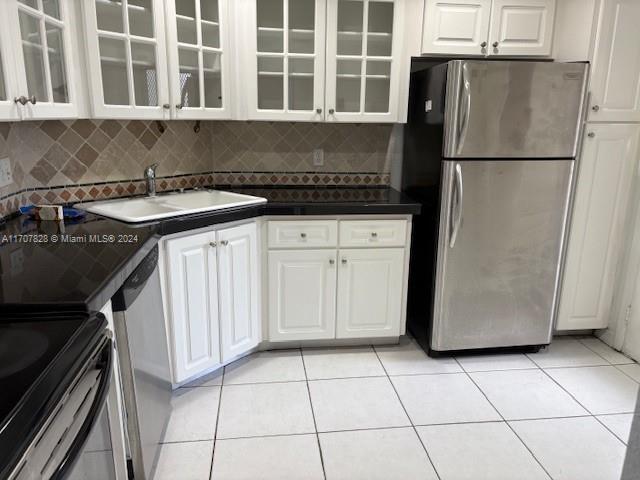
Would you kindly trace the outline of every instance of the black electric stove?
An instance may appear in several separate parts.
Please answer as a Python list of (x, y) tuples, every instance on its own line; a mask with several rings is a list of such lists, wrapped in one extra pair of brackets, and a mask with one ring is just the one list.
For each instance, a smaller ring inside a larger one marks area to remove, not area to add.
[(0, 319), (0, 478), (5, 478), (18, 467), (25, 454), (51, 418), (59, 411), (61, 402), (90, 363), (93, 368), (97, 362), (106, 361), (105, 355), (110, 356), (111, 341), (107, 332), (107, 321), (101, 314), (91, 314), (79, 312), (54, 312), (50, 313), (25, 313), (3, 314)]

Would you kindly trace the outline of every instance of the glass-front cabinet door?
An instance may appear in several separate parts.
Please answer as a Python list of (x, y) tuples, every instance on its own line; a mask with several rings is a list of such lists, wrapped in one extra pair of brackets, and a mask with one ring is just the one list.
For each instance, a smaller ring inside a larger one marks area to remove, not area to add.
[(97, 118), (137, 118), (168, 119), (170, 116), (163, 0), (83, 0), (88, 60), (90, 67), (90, 87), (93, 116)]
[[(0, 82), (0, 102), (5, 98), (14, 102), (22, 119), (72, 118), (78, 115), (73, 76), (71, 70), (73, 60), (71, 27), (73, 23), (71, 2), (67, 0), (4, 0), (5, 19), (12, 28), (11, 34), (13, 57), (10, 64), (6, 48), (1, 48), (4, 82)], [(12, 92), (8, 91), (8, 78), (11, 74), (16, 82)], [(5, 35), (1, 35), (0, 42), (8, 41)], [(12, 67), (13, 72), (6, 71)]]
[(247, 41), (250, 51), (246, 66), (248, 84), (254, 87), (247, 89), (248, 114), (251, 119), (318, 121), (324, 121), (325, 28), (326, 0), (254, 0), (251, 5), (254, 9), (246, 12), (248, 24), (252, 26), (252, 31), (247, 31)]
[(167, 0), (167, 7), (169, 69), (172, 106), (175, 118), (198, 118), (231, 118), (231, 98), (229, 45), (228, 0)]
[(326, 93), (327, 121), (388, 122), (397, 121), (400, 58), (402, 47), (402, 34), (399, 20), (402, 16), (403, 0), (328, 0), (327, 11), (327, 68)]

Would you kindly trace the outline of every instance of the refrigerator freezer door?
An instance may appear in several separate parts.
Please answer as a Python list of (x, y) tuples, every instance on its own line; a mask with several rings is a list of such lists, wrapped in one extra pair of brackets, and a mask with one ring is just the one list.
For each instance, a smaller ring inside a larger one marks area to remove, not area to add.
[(445, 158), (575, 158), (583, 114), (589, 64), (519, 61), (487, 61), (455, 60), (449, 62), (446, 87), (445, 130), (443, 153)]
[(522, 160), (517, 161), (445, 161), (443, 165), (442, 190), (431, 345), (432, 350), (439, 351), (549, 344), (556, 305), (560, 262), (574, 160)]

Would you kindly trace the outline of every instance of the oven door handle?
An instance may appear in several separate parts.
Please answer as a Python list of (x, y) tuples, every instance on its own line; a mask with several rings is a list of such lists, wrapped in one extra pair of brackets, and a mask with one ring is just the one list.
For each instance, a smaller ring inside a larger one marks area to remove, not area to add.
[(71, 472), (76, 462), (79, 458), (86, 443), (107, 400), (113, 367), (114, 357), (114, 349), (112, 340), (108, 338), (104, 347), (100, 350), (102, 357), (98, 361), (102, 374), (94, 400), (85, 420), (58, 467), (50, 478), (57, 480), (65, 479)]

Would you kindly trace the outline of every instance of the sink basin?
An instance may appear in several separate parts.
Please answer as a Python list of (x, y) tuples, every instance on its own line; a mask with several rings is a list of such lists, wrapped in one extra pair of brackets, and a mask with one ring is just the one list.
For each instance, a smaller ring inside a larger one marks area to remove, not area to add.
[(204, 190), (163, 194), (153, 197), (139, 197), (104, 201), (80, 203), (73, 206), (89, 212), (130, 223), (144, 222), (190, 214), (221, 210), (231, 208), (266, 203), (266, 199), (258, 197), (230, 192), (213, 190)]

